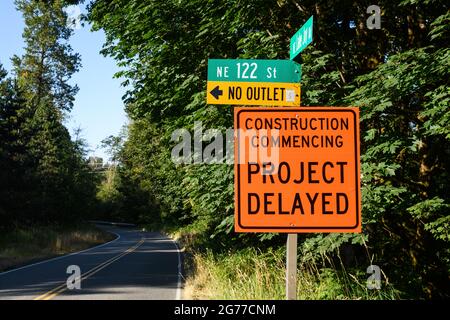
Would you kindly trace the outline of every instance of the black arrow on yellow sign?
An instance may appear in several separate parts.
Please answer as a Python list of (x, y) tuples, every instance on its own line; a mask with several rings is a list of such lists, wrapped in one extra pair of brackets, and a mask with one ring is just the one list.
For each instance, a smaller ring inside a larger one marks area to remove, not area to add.
[(222, 95), (223, 95), (223, 90), (220, 90), (218, 84), (214, 89), (210, 91), (211, 95), (216, 99), (220, 98), (218, 97)]

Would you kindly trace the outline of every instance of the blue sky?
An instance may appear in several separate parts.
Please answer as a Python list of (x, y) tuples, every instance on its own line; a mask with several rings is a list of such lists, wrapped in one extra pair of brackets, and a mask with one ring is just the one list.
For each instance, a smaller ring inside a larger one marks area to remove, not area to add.
[[(90, 26), (86, 25), (81, 28), (75, 28), (75, 32), (70, 41), (73, 50), (81, 54), (82, 69), (72, 77), (71, 83), (76, 83), (80, 89), (76, 97), (74, 107), (65, 124), (71, 133), (79, 126), (82, 130), (82, 137), (87, 140), (91, 150), (90, 155), (102, 156), (106, 162), (107, 157), (103, 149), (98, 148), (101, 140), (110, 135), (117, 135), (122, 127), (127, 121), (121, 98), (125, 92), (125, 88), (120, 86), (121, 79), (113, 79), (113, 74), (119, 70), (112, 58), (103, 56), (99, 52), (104, 42), (104, 31), (90, 32)], [(22, 34), (24, 25), (21, 13), (15, 10), (14, 0), (0, 0), (0, 61), (8, 72), (11, 68), (10, 58), (15, 54), (19, 55), (23, 54), (23, 45)], [(85, 13), (85, 5), (79, 5), (81, 12)]]

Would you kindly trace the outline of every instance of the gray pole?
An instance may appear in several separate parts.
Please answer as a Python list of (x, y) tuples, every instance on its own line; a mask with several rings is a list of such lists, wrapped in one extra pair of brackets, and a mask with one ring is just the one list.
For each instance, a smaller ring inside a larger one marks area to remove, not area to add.
[(297, 280), (297, 234), (295, 233), (293, 234), (288, 234), (287, 241), (286, 264), (286, 300), (297, 300), (297, 286), (296, 288)]

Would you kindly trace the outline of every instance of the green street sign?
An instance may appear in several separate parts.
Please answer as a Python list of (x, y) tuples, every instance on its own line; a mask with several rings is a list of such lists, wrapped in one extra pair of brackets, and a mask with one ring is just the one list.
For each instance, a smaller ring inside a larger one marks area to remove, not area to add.
[(291, 60), (266, 60), (244, 59), (208, 59), (208, 81), (248, 82), (268, 82), (291, 83), (299, 83), (301, 78), (301, 65)]
[(294, 35), (291, 39), (290, 44), (290, 59), (293, 60), (297, 57), (299, 53), (305, 49), (313, 40), (313, 16), (311, 16), (301, 28)]

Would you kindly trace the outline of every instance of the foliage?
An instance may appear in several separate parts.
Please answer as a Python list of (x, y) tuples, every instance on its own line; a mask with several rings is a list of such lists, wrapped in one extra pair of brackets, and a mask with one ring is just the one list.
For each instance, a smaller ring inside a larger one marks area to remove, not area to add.
[[(195, 299), (232, 299), (236, 300), (247, 299), (285, 299), (285, 269), (284, 248), (272, 249), (263, 252), (254, 248), (247, 248), (237, 251), (230, 251), (214, 254), (211, 250), (204, 253), (195, 252), (192, 259), (196, 269), (187, 279), (185, 289), (188, 298)], [(368, 290), (366, 286), (367, 275), (356, 270), (336, 271), (336, 268), (318, 268), (316, 264), (308, 262), (309, 263), (300, 263), (297, 275), (297, 298), (302, 300), (321, 299), (394, 299), (400, 296), (386, 280), (382, 281), (381, 290)]]
[(65, 1), (59, 0), (52, 1), (16, 0), (15, 2), (17, 9), (22, 12), (25, 24), (23, 35), (25, 46), (25, 52), (22, 57), (14, 56), (12, 60), (17, 78), (20, 86), (24, 91), (28, 102), (37, 108), (44, 104), (50, 104), (61, 112), (68, 111), (72, 108), (74, 97), (78, 90), (77, 86), (71, 86), (67, 81), (80, 68), (80, 54), (74, 53), (67, 41), (73, 33), (67, 22), (67, 15), (64, 10), (66, 5)]
[[(436, 297), (449, 295), (448, 205), (449, 199), (444, 186), (448, 182), (449, 132), (449, 95), (448, 4), (444, 1), (404, 1), (400, 4), (389, 1), (378, 1), (383, 13), (381, 30), (366, 29), (366, 10), (371, 1), (342, 1), (338, 6), (332, 1), (212, 1), (155, 1), (98, 0), (90, 2), (88, 18), (96, 29), (104, 29), (107, 39), (102, 52), (113, 57), (123, 69), (116, 75), (125, 77), (124, 85), (131, 85), (124, 99), (131, 122), (128, 128), (128, 137), (120, 153), (119, 172), (126, 179), (118, 188), (123, 190), (124, 199), (132, 199), (143, 205), (136, 208), (140, 219), (191, 228), (204, 238), (201, 243), (218, 251), (253, 246), (278, 248), (284, 241), (280, 235), (233, 234), (233, 168), (229, 165), (174, 164), (171, 160), (170, 153), (176, 142), (170, 140), (174, 129), (185, 128), (193, 134), (195, 121), (201, 121), (204, 128), (215, 128), (222, 131), (232, 125), (232, 107), (205, 105), (207, 58), (254, 58), (287, 59), (289, 50), (289, 39), (309, 16), (314, 15), (315, 42), (303, 51), (302, 105), (355, 105), (361, 107), (361, 124), (363, 235), (332, 234), (304, 235), (300, 237), (300, 247), (309, 261), (320, 261), (325, 269), (343, 252), (352, 266), (364, 271), (371, 263), (380, 265), (394, 284), (407, 297)], [(324, 270), (324, 279), (330, 278)]]
[(12, 78), (7, 78), (6, 72), (0, 68), (0, 211), (1, 229), (14, 229), (16, 225), (27, 226), (37, 224), (66, 224), (86, 218), (92, 208), (94, 200), (96, 179), (91, 173), (86, 160), (86, 144), (77, 131), (73, 140), (63, 123), (65, 114), (71, 109), (78, 88), (69, 84), (70, 77), (80, 66), (79, 55), (74, 53), (67, 42), (73, 31), (67, 25), (67, 16), (64, 9), (68, 2), (56, 0), (51, 2), (30, 0), (16, 0), (17, 10), (22, 12), (26, 24), (23, 36), (26, 47), (23, 57), (13, 56), (14, 74)]

